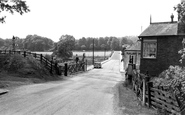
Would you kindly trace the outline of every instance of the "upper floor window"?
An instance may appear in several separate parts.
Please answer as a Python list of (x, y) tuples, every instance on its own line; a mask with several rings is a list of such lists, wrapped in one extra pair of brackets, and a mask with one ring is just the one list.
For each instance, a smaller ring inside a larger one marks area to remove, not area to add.
[(143, 42), (143, 58), (154, 58), (155, 60), (157, 53), (157, 39), (144, 39)]

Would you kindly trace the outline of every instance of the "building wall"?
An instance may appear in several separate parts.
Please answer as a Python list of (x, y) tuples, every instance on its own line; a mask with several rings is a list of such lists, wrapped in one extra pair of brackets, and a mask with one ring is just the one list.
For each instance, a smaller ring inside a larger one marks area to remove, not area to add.
[[(157, 58), (155, 59), (147, 59), (141, 58), (140, 67), (140, 72), (142, 73), (146, 73), (147, 70), (151, 76), (158, 76), (161, 72), (165, 70), (171, 65), (180, 65), (180, 61), (179, 63), (180, 58), (180, 54), (178, 54), (178, 52), (181, 48), (182, 50), (182, 37), (174, 36), (170, 36), (172, 37), (157, 37)], [(142, 49), (141, 52), (142, 54)], [(143, 44), (142, 45), (143, 47)]]

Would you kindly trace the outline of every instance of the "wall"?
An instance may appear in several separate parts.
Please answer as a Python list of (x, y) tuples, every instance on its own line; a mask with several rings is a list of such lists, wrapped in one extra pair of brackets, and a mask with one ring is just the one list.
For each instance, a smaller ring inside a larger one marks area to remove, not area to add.
[[(146, 73), (147, 70), (151, 76), (157, 76), (163, 71), (169, 67), (171, 65), (180, 65), (179, 61), (180, 59), (180, 54), (178, 54), (178, 52), (181, 48), (182, 50), (182, 37), (176, 36), (173, 36), (169, 37), (157, 37), (157, 58), (155, 59), (145, 59), (141, 58), (140, 68), (140, 72), (142, 73)], [(152, 38), (156, 38), (154, 37), (149, 37)], [(143, 47), (143, 44), (142, 45)], [(142, 51), (141, 52), (142, 54)]]

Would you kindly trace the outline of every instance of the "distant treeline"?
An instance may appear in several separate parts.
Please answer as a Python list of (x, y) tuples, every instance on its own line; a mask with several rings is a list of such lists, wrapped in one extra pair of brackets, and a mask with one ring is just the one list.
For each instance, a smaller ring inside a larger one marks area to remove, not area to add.
[[(54, 43), (51, 39), (44, 37), (43, 37), (36, 35), (30, 35), (26, 36), (26, 38), (23, 38), (15, 39), (15, 45), (16, 49), (20, 49), (21, 50), (23, 49), (33, 51), (47, 51), (52, 48)], [(6, 49), (8, 50), (12, 49), (13, 40), (11, 39), (1, 39), (0, 37), (0, 49)]]
[[(93, 42), (93, 38), (94, 40), (94, 49), (97, 50), (117, 50), (121, 50), (123, 44), (133, 44), (137, 39), (137, 37), (135, 36), (128, 36), (124, 37), (98, 37), (100, 38), (86, 37), (88, 38), (83, 37), (79, 39), (75, 39), (75, 45), (73, 46), (73, 50), (79, 51), (86, 50), (92, 50)], [(58, 42), (55, 42), (49, 38), (44, 37), (37, 35), (29, 35), (25, 37), (27, 38), (21, 38), (15, 39), (15, 44), (16, 49), (23, 49), (33, 51), (49, 51), (55, 47)], [(12, 39), (1, 39), (0, 37), (0, 49), (8, 49), (6, 50), (12, 49), (12, 43), (13, 45)], [(71, 35), (65, 35), (66, 38), (71, 37)], [(60, 38), (59, 39), (60, 41)]]
[(97, 50), (121, 50), (123, 44), (130, 44), (130, 45), (134, 43), (137, 39), (137, 37), (131, 36), (127, 37), (119, 37), (121, 38), (115, 37), (102, 37), (96, 38), (88, 37), (86, 38), (84, 37), (78, 40), (76, 40), (75, 46), (75, 50), (92, 50), (93, 42), (93, 38), (94, 40), (94, 49)]

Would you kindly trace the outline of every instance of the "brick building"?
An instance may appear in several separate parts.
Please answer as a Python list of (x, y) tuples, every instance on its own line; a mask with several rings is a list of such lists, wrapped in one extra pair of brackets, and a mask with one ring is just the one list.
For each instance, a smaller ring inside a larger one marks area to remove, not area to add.
[(146, 73), (147, 70), (151, 76), (157, 76), (171, 65), (180, 65), (180, 61), (179, 63), (180, 58), (180, 54), (178, 54), (178, 52), (181, 48), (182, 50), (182, 41), (185, 36), (184, 32), (180, 31), (179, 28), (183, 27), (177, 22), (173, 21), (173, 14), (171, 17), (171, 22), (164, 22), (154, 23), (150, 23), (149, 27), (147, 28), (138, 36), (141, 41), (141, 53), (140, 68), (140, 72), (142, 73)]

